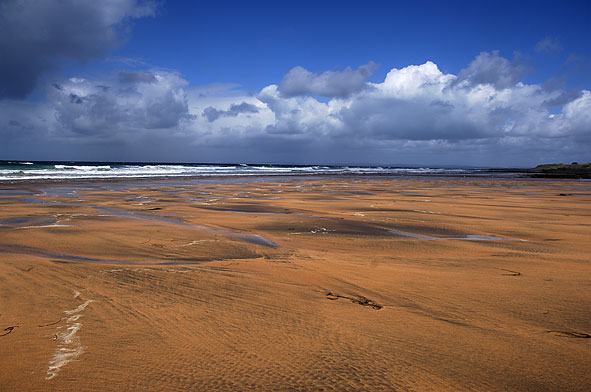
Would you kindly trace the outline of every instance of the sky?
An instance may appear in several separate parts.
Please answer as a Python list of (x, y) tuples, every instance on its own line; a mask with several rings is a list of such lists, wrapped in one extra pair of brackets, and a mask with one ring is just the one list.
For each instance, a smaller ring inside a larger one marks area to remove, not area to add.
[(0, 160), (29, 160), (321, 164), (429, 166), (528, 167), (551, 162), (591, 162), (591, 3), (586, 1), (406, 2), (379, 1), (217, 2), (127, 0), (0, 0)]

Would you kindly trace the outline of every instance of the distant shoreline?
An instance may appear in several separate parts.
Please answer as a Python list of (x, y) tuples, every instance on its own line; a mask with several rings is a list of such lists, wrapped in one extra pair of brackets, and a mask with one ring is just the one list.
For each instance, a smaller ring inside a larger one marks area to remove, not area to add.
[(533, 175), (526, 172), (511, 171), (480, 174), (369, 174), (290, 174), (256, 175), (212, 176), (170, 176), (148, 177), (119, 177), (97, 178), (67, 178), (45, 179), (17, 179), (0, 181), (0, 188), (8, 189), (18, 187), (39, 185), (58, 186), (78, 186), (86, 184), (90, 186), (101, 184), (117, 186), (116, 184), (136, 184), (141, 187), (152, 186), (168, 186), (210, 184), (257, 183), (274, 182), (288, 182), (327, 179), (337, 180), (340, 178), (346, 181), (353, 179), (365, 180), (378, 179), (434, 179), (483, 180), (543, 180), (547, 179), (568, 180), (575, 180), (579, 177)]
[(531, 169), (527, 171), (530, 176), (536, 178), (561, 178), (584, 179), (591, 179), (591, 163), (585, 163), (581, 164), (577, 163), (565, 164), (560, 163), (558, 164), (543, 164)]

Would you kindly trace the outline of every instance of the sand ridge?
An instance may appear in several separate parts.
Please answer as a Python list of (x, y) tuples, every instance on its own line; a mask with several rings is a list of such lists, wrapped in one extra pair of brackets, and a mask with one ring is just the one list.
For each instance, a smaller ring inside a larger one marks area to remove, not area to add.
[(7, 185), (0, 189), (0, 328), (0, 351), (7, 360), (0, 362), (0, 390), (392, 390), (587, 391), (590, 387), (591, 313), (591, 243), (591, 182), (570, 180), (534, 180), (509, 178), (365, 177), (315, 177), (183, 182), (174, 181)]

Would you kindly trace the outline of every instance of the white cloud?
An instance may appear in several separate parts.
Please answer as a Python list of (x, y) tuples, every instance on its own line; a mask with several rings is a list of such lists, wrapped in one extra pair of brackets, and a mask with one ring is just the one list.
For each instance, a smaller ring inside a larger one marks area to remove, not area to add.
[(271, 110), (275, 117), (275, 121), (265, 127), (265, 131), (270, 134), (299, 135), (307, 135), (307, 137), (311, 137), (328, 134), (339, 126), (339, 121), (334, 116), (336, 113), (335, 109), (326, 103), (320, 102), (311, 97), (301, 97), (283, 98), (277, 85), (271, 85), (264, 88), (259, 94), (257, 98)]
[(395, 68), (388, 73), (383, 83), (371, 84), (385, 96), (395, 97), (401, 99), (411, 99), (420, 96), (441, 96), (443, 92), (443, 88), (447, 87), (450, 83), (456, 79), (455, 75), (441, 73), (436, 64), (428, 60), (424, 65), (411, 65), (399, 70)]

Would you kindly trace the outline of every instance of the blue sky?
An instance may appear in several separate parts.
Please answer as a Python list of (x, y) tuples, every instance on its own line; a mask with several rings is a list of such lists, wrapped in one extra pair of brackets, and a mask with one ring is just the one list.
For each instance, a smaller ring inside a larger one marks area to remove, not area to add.
[[(152, 64), (179, 70), (195, 85), (216, 82), (240, 83), (248, 89), (257, 90), (279, 79), (294, 66), (299, 65), (316, 72), (349, 66), (353, 67), (373, 61), (382, 66), (373, 79), (378, 80), (391, 68), (433, 61), (445, 72), (457, 73), (480, 52), (498, 50), (502, 56), (513, 59), (517, 51), (522, 57), (518, 59), (532, 68), (524, 80), (541, 83), (552, 77), (564, 76), (571, 87), (590, 87), (591, 79), (582, 85), (576, 75), (570, 73), (566, 64), (569, 55), (585, 56), (591, 53), (590, 27), (591, 2), (560, 3), (555, 2), (440, 2), (340, 2), (305, 1), (289, 6), (281, 2), (264, 2), (257, 6), (249, 2), (165, 2), (154, 18), (145, 18), (135, 22), (131, 40), (114, 55), (143, 59)], [(548, 38), (555, 40), (561, 48), (555, 51), (536, 52), (536, 43)]]
[(128, 160), (153, 161), (317, 163), (440, 165), (526, 166), (548, 161), (590, 160), (591, 142), (591, 29), (591, 2), (300, 2), (289, 4), (279, 2), (105, 1), (47, 1), (41, 6), (33, 0), (4, 0), (0, 5), (0, 50), (7, 62), (0, 66), (0, 159)]

